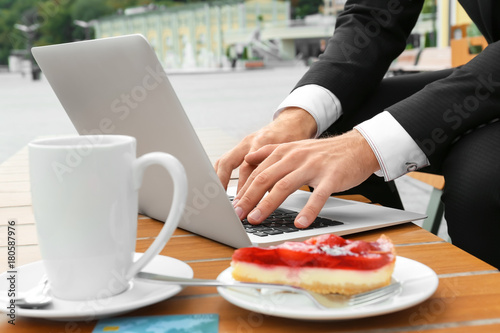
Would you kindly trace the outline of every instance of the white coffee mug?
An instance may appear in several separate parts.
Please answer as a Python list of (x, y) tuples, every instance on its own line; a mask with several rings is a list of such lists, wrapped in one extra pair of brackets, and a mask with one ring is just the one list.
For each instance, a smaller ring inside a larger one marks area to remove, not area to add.
[[(136, 158), (136, 141), (134, 137), (115, 135), (94, 135), (37, 140), (29, 144), (31, 188), (34, 213), (41, 253), (53, 296), (68, 300), (85, 300), (105, 298), (122, 292), (128, 289), (135, 274), (161, 251), (176, 228), (184, 210), (187, 197), (187, 180), (184, 168), (178, 160), (169, 154), (156, 152)], [(137, 231), (138, 191), (146, 168), (153, 164), (159, 164), (169, 172), (174, 184), (173, 202), (168, 217), (157, 238), (139, 260), (133, 261)]]

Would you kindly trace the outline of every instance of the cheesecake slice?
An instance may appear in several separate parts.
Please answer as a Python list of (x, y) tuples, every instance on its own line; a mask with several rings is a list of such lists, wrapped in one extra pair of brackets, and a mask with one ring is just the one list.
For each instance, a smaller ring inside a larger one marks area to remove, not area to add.
[(390, 239), (383, 235), (376, 242), (356, 241), (347, 240), (339, 236), (329, 234), (311, 238), (303, 242), (287, 242), (280, 245), (265, 248), (257, 247), (249, 247), (238, 249), (233, 253), (231, 265), (233, 278), (239, 281), (287, 284), (297, 286), (323, 294), (335, 293), (347, 295), (351, 295), (364, 292), (390, 284), (396, 258), (394, 247)]

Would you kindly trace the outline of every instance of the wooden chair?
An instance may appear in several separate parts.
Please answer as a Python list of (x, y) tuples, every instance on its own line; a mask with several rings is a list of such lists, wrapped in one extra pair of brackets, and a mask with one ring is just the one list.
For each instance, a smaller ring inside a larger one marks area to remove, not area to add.
[(390, 65), (388, 72), (394, 75), (404, 74), (406, 68), (413, 68), (417, 63), (418, 59), (421, 49), (417, 48), (415, 49), (409, 49), (402, 52), (394, 62)]
[[(440, 70), (451, 68), (452, 60), (451, 47), (429, 47), (419, 50), (408, 50), (399, 55), (403, 57), (401, 61), (397, 60), (394, 63), (388, 71), (388, 74), (392, 74), (396, 75), (400, 74), (415, 73)], [(416, 59), (416, 63), (411, 63)]]
[(422, 50), (419, 56), (417, 64), (414, 66), (409, 66), (404, 70), (411, 71), (420, 72), (441, 70), (451, 68), (451, 47), (427, 47)]
[(444, 213), (444, 205), (441, 200), (442, 191), (444, 187), (445, 182), (443, 176), (430, 174), (419, 172), (410, 172), (408, 176), (432, 186), (433, 188), (431, 192), (430, 199), (427, 208), (426, 213), (428, 216), (424, 221), (422, 227), (427, 230), (437, 235), (439, 230)]
[[(475, 57), (478, 53), (471, 53), (472, 46), (481, 50), (485, 49), (488, 45), (486, 39), (482, 36), (467, 36), (467, 25), (458, 25), (452, 27), (452, 39), (450, 40), (450, 44), (452, 51), (452, 66), (454, 67), (462, 65), (468, 62)], [(459, 31), (459, 34), (455, 33)], [(457, 38), (454, 36), (458, 35)]]

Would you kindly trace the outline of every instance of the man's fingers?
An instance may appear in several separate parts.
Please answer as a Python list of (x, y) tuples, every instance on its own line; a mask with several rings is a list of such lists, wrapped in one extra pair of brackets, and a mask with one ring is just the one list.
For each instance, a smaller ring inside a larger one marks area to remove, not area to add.
[[(251, 186), (257, 178), (257, 185), (265, 184), (266, 186), (265, 191), (269, 190), (280, 178), (274, 178), (273, 176), (274, 181), (269, 181), (268, 178), (277, 172), (268, 172), (268, 168), (274, 167), (274, 166), (281, 158), (281, 154), (273, 154), (280, 145), (267, 145), (255, 151), (250, 153), (245, 156), (245, 161), (251, 165), (254, 165), (254, 169), (248, 177), (244, 185), (240, 190), (238, 196), (239, 197), (244, 195), (249, 186)], [(283, 176), (292, 171), (292, 168), (282, 168), (278, 172)], [(285, 169), (289, 170), (288, 172), (284, 172)]]
[(223, 170), (223, 168), (221, 167), (219, 167), (220, 159), (219, 160), (218, 159), (214, 165), (214, 168), (218, 177), (220, 180), (224, 188), (227, 190), (227, 186), (229, 182), (230, 178), (227, 171)]
[(249, 184), (253, 181), (254, 177), (251, 177), (252, 173), (258, 168), (260, 163), (265, 160), (274, 149), (275, 144), (269, 146), (265, 146), (261, 148), (256, 151), (248, 153), (244, 158), (244, 162), (241, 164), (239, 174), (238, 186), (237, 193), (243, 194), (246, 190), (245, 185), (249, 179)]
[(237, 146), (217, 160), (214, 166), (216, 173), (225, 189), (226, 189), (231, 177), (232, 171), (241, 165), (244, 161), (245, 156), (248, 151), (248, 147), (245, 143), (241, 142)]
[[(264, 210), (258, 210), (249, 218), (249, 222), (259, 223), (263, 219), (279, 205), (294, 190), (283, 190), (286, 188), (296, 186), (292, 178), (286, 177), (290, 172), (294, 171), (294, 166), (289, 164), (282, 165), (278, 162), (280, 157), (271, 156), (256, 167), (257, 168), (251, 173), (243, 187), (241, 188), (236, 197), (236, 202), (237, 213), (240, 218), (244, 217), (259, 204)], [(270, 197), (261, 202), (261, 200), (272, 187), (271, 193), (275, 193)], [(279, 197), (280, 203), (275, 203), (278, 199), (276, 193), (283, 192)], [(297, 188), (303, 184), (299, 184)]]
[(260, 223), (275, 210), (276, 210), (287, 197), (298, 189), (304, 183), (296, 173), (290, 173), (275, 183), (268, 195), (264, 197), (252, 211), (248, 214), (247, 218), (250, 223), (255, 224)]
[(240, 166), (239, 171), (238, 181), (237, 190), (237, 195), (243, 187), (247, 181), (247, 180), (256, 167), (252, 165), (250, 165), (244, 161)]
[(314, 221), (325, 204), (327, 200), (332, 193), (333, 192), (325, 188), (320, 185), (313, 191), (307, 203), (299, 213), (296, 218), (294, 223), (297, 228), (307, 228)]
[(250, 153), (245, 156), (245, 162), (252, 165), (257, 165), (263, 162), (278, 146), (277, 144), (269, 144), (271, 145), (266, 145), (255, 151)]
[[(232, 171), (242, 164), (246, 155), (268, 144), (279, 144), (313, 137), (316, 132), (316, 122), (309, 112), (296, 107), (291, 107), (281, 111), (278, 117), (273, 121), (259, 130), (247, 136), (233, 149), (216, 162), (214, 166), (217, 174), (226, 189), (231, 176)], [(250, 156), (247, 163), (254, 167), (266, 158), (259, 154)], [(238, 187), (241, 188), (246, 181), (244, 180), (249, 176), (251, 168), (243, 172), (243, 178), (239, 183)]]
[(226, 190), (229, 183), (232, 171), (234, 169), (233, 167), (226, 164), (222, 164), (216, 163), (215, 168), (217, 175), (219, 178), (223, 186)]

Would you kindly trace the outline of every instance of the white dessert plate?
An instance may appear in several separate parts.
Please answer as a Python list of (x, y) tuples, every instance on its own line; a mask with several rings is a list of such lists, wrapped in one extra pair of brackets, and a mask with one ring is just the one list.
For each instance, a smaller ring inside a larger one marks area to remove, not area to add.
[[(182, 287), (174, 285), (163, 285), (156, 282), (142, 279), (133, 279), (128, 290), (120, 294), (104, 299), (84, 301), (70, 301), (54, 298), (52, 304), (40, 309), (28, 309), (16, 308), (16, 316), (50, 319), (55, 320), (90, 320), (122, 314), (169, 298), (181, 291)], [(193, 271), (190, 266), (179, 260), (169, 257), (157, 255), (142, 271), (188, 278), (193, 278)], [(17, 292), (21, 293), (30, 289), (40, 282), (45, 272), (42, 260), (17, 267)], [(6, 291), (8, 287), (7, 272), (0, 274), (0, 290), (2, 296), (7, 295)], [(2, 297), (0, 301), (0, 312), (8, 311), (6, 307), (9, 300)], [(135, 260), (143, 254), (135, 253)]]
[[(411, 307), (424, 301), (434, 293), (438, 286), (439, 280), (435, 272), (426, 265), (410, 259), (397, 256), (393, 278), (402, 284), (401, 292), (381, 302), (363, 306), (328, 309), (324, 310), (317, 307), (306, 297), (302, 295), (289, 293), (251, 293), (218, 287), (219, 294), (232, 304), (251, 311), (273, 316), (303, 320), (342, 320), (368, 317), (390, 313)], [(218, 280), (226, 282), (234, 281), (231, 274), (232, 268), (227, 268), (218, 276)]]

